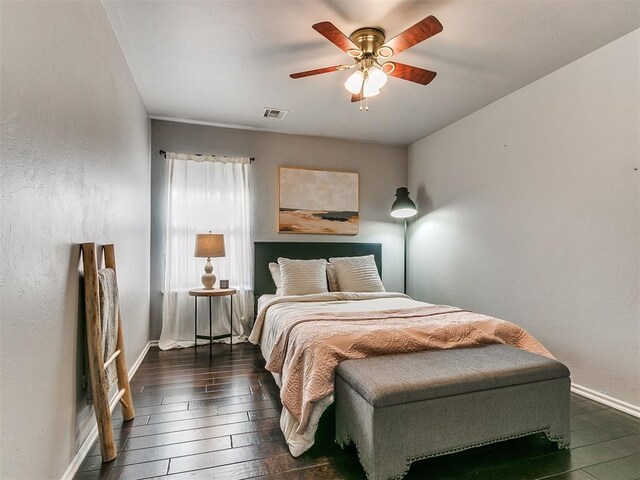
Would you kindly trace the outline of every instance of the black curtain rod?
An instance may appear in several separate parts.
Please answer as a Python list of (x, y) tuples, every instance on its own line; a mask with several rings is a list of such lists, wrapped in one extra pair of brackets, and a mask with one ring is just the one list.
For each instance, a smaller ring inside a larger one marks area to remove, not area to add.
[[(167, 152), (163, 150), (159, 150), (159, 154), (163, 155), (166, 159), (166, 154)], [(252, 163), (255, 161), (255, 157), (250, 157), (250, 163)], [(203, 156), (203, 154), (198, 153), (193, 155), (199, 156)], [(215, 157), (217, 156), (215, 155), (209, 155)], [(226, 159), (226, 155), (222, 157)]]

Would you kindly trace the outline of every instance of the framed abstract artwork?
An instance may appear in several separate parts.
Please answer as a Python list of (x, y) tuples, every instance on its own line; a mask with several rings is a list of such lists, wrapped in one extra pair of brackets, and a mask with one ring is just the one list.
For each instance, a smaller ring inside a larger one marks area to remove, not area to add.
[(332, 171), (296, 168), (280, 167), (278, 174), (278, 197), (279, 203), (278, 232), (289, 233), (356, 235), (359, 230), (359, 174), (355, 172)]

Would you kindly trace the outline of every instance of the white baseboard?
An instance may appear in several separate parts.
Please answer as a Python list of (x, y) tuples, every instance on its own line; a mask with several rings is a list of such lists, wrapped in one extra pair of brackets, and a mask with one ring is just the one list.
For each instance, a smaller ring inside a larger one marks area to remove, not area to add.
[(634, 405), (615, 398), (580, 385), (573, 383), (572, 382), (571, 391), (577, 394), (633, 416), (640, 418), (640, 406)]
[[(98, 436), (97, 424), (94, 419), (94, 426), (84, 441), (67, 469), (61, 478), (61, 480), (72, 480), (77, 471), (87, 455)], [(128, 374), (130, 379), (134, 376), (149, 350), (153, 346), (157, 346), (158, 341), (149, 341), (134, 363), (129, 370)]]
[(153, 345), (153, 341), (149, 341), (143, 350), (129, 370), (128, 375), (130, 379), (134, 376), (145, 357), (149, 350)]

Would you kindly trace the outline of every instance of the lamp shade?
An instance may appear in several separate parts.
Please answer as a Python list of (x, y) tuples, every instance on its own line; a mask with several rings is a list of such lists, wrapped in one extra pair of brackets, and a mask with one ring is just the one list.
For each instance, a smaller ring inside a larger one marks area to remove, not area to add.
[(376, 67), (373, 67), (368, 70), (368, 75), (367, 82), (372, 90), (377, 91), (385, 85), (387, 81), (387, 76), (381, 69)]
[(357, 94), (361, 91), (362, 87), (363, 79), (363, 74), (359, 69), (352, 73), (347, 80), (344, 85), (347, 91), (353, 94)]
[(416, 206), (414, 202), (409, 198), (409, 190), (405, 187), (401, 187), (396, 189), (396, 199), (393, 204), (391, 210), (391, 216), (398, 218), (406, 218), (414, 216), (417, 212)]
[(207, 234), (196, 234), (195, 250), (194, 255), (196, 257), (208, 258), (213, 257), (224, 257), (225, 253), (224, 236), (221, 234), (205, 233)]

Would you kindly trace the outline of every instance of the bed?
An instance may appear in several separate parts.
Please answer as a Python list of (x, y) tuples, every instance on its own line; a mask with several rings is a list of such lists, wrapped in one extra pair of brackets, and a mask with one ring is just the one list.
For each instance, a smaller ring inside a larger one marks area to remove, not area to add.
[(258, 304), (256, 321), (249, 340), (260, 347), (267, 366), (281, 389), (282, 412), (280, 425), (292, 455), (299, 456), (313, 445), (316, 430), (322, 414), (334, 401), (336, 370), (341, 361), (386, 355), (499, 344), (507, 345), (553, 359), (552, 355), (534, 338), (521, 328), (508, 322), (455, 307), (429, 304), (417, 301), (398, 292), (333, 292), (287, 296), (274, 296), (275, 288), (268, 266), (269, 262), (276, 262), (278, 257), (309, 259), (373, 255), (379, 274), (382, 266), (382, 249), (380, 244), (346, 243), (321, 243), (255, 242), (255, 293)]

